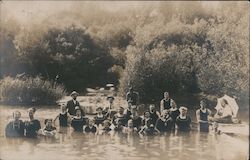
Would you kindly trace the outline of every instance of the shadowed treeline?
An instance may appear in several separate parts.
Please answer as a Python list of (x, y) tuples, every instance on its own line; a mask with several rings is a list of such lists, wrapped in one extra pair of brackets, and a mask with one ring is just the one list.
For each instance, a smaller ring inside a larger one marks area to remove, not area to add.
[(119, 90), (122, 96), (127, 90), (128, 84), (132, 84), (140, 94), (142, 102), (147, 103), (157, 101), (162, 97), (162, 93), (167, 89), (173, 95), (183, 95), (203, 92), (207, 94), (218, 95), (224, 93), (237, 96), (240, 101), (248, 101), (249, 79), (249, 27), (247, 2), (217, 2), (217, 5), (212, 6), (198, 2), (146, 2), (123, 3), (115, 2), (112, 6), (110, 2), (74, 2), (68, 6), (54, 11), (49, 10), (47, 15), (41, 16), (35, 12), (29, 15), (29, 11), (24, 10), (27, 14), (25, 18), (10, 16), (2, 18), (1, 29), (1, 78), (8, 76), (16, 76), (16, 74), (25, 73), (34, 77), (38, 75), (48, 80), (52, 80), (59, 74), (58, 82), (64, 85), (68, 91), (75, 90), (83, 92), (86, 87), (92, 87), (101, 86), (111, 82), (119, 86)]

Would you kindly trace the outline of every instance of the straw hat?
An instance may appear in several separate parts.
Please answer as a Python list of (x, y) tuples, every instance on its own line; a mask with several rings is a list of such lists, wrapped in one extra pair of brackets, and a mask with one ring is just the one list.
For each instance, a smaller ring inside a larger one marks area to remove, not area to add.
[(70, 95), (70, 96), (74, 95), (79, 96), (79, 93), (75, 91), (73, 91)]

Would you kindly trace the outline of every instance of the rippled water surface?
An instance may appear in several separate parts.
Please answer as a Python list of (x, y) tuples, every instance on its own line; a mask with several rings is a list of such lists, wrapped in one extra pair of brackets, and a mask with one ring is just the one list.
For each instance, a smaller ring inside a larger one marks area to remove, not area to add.
[[(55, 138), (50, 138), (40, 137), (37, 139), (28, 139), (24, 138), (14, 139), (6, 139), (3, 132), (6, 124), (12, 116), (11, 113), (16, 109), (13, 107), (0, 106), (1, 115), (0, 120), (0, 144), (0, 160), (43, 160), (47, 159), (52, 160), (76, 160), (80, 159), (95, 160), (101, 159), (122, 160), (144, 160), (146, 159), (159, 160), (167, 159), (176, 160), (244, 160), (248, 159), (249, 143), (248, 136), (239, 136), (224, 134), (218, 135), (213, 133), (205, 134), (201, 134), (197, 131), (193, 131), (189, 134), (181, 135), (171, 134), (152, 137), (141, 137), (134, 135), (115, 135), (111, 136), (105, 135), (87, 135), (72, 132), (72, 128), (61, 128), (57, 127), (58, 132)], [(36, 118), (40, 119), (42, 126), (44, 118), (54, 118), (59, 111), (59, 108), (53, 107), (55, 108), (49, 108), (37, 109)], [(22, 119), (28, 119), (26, 109), (21, 107), (17, 109), (22, 112)]]

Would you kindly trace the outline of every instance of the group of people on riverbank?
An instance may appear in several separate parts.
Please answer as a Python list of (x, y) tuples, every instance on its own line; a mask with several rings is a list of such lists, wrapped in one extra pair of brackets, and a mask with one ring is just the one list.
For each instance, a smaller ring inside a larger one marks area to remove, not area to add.
[(196, 112), (197, 122), (192, 122), (191, 118), (188, 114), (188, 108), (182, 105), (178, 108), (174, 100), (170, 98), (169, 93), (165, 91), (163, 98), (160, 103), (160, 109), (158, 112), (154, 104), (149, 105), (149, 109), (144, 111), (143, 115), (139, 115), (138, 110), (138, 106), (139, 94), (131, 87), (126, 96), (127, 103), (127, 107), (122, 106), (116, 107), (113, 106), (114, 96), (108, 96), (109, 106), (107, 107), (96, 107), (96, 115), (89, 115), (87, 116), (77, 100), (78, 93), (74, 91), (71, 94), (72, 99), (68, 101), (66, 105), (61, 105), (61, 112), (53, 119), (45, 119), (44, 123), (45, 127), (41, 129), (40, 121), (34, 118), (36, 110), (35, 108), (28, 108), (29, 121), (24, 121), (20, 120), (22, 114), (18, 111), (14, 111), (13, 116), (14, 120), (8, 123), (5, 130), (6, 137), (24, 137), (33, 138), (39, 135), (48, 136), (54, 136), (56, 133), (55, 121), (58, 120), (60, 127), (72, 127), (75, 132), (79, 132), (99, 134), (103, 134), (120, 133), (129, 134), (131, 133), (143, 135), (156, 135), (162, 133), (179, 131), (177, 132), (188, 132), (192, 129), (192, 125), (194, 124), (198, 125), (199, 131), (204, 132), (209, 132), (209, 124), (213, 124), (215, 131), (217, 130), (216, 123), (217, 122), (225, 121), (230, 118), (230, 113), (226, 101), (222, 105), (225, 111), (222, 110), (212, 117), (212, 112), (207, 108), (207, 104), (205, 99), (200, 100), (200, 107)]

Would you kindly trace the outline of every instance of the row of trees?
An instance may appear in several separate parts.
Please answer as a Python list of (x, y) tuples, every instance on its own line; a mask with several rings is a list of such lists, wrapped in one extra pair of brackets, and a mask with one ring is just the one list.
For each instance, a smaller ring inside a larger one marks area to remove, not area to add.
[[(105, 10), (95, 4), (95, 14), (92, 14), (92, 9), (87, 7), (87, 1), (74, 6), (71, 12), (64, 11), (44, 20), (39, 24), (30, 23), (28, 27), (21, 28), (17, 21), (10, 19), (1, 25), (1, 66), (1, 76), (12, 76), (24, 72), (30, 75), (40, 75), (48, 79), (53, 79), (59, 74), (59, 82), (65, 85), (68, 91), (75, 89), (81, 91), (88, 87), (100, 86), (111, 81), (119, 86), (119, 90), (122, 95), (127, 91), (128, 84), (132, 84), (140, 92), (143, 103), (157, 101), (162, 97), (162, 93), (167, 90), (176, 95), (181, 94), (203, 92), (207, 94), (218, 94), (225, 93), (237, 96), (242, 100), (248, 100), (249, 66), (249, 30), (247, 6), (244, 2), (222, 2), (216, 7), (203, 6), (200, 2), (165, 2), (151, 3), (142, 7), (121, 9), (117, 11)], [(63, 23), (67, 21), (67, 26)]]

